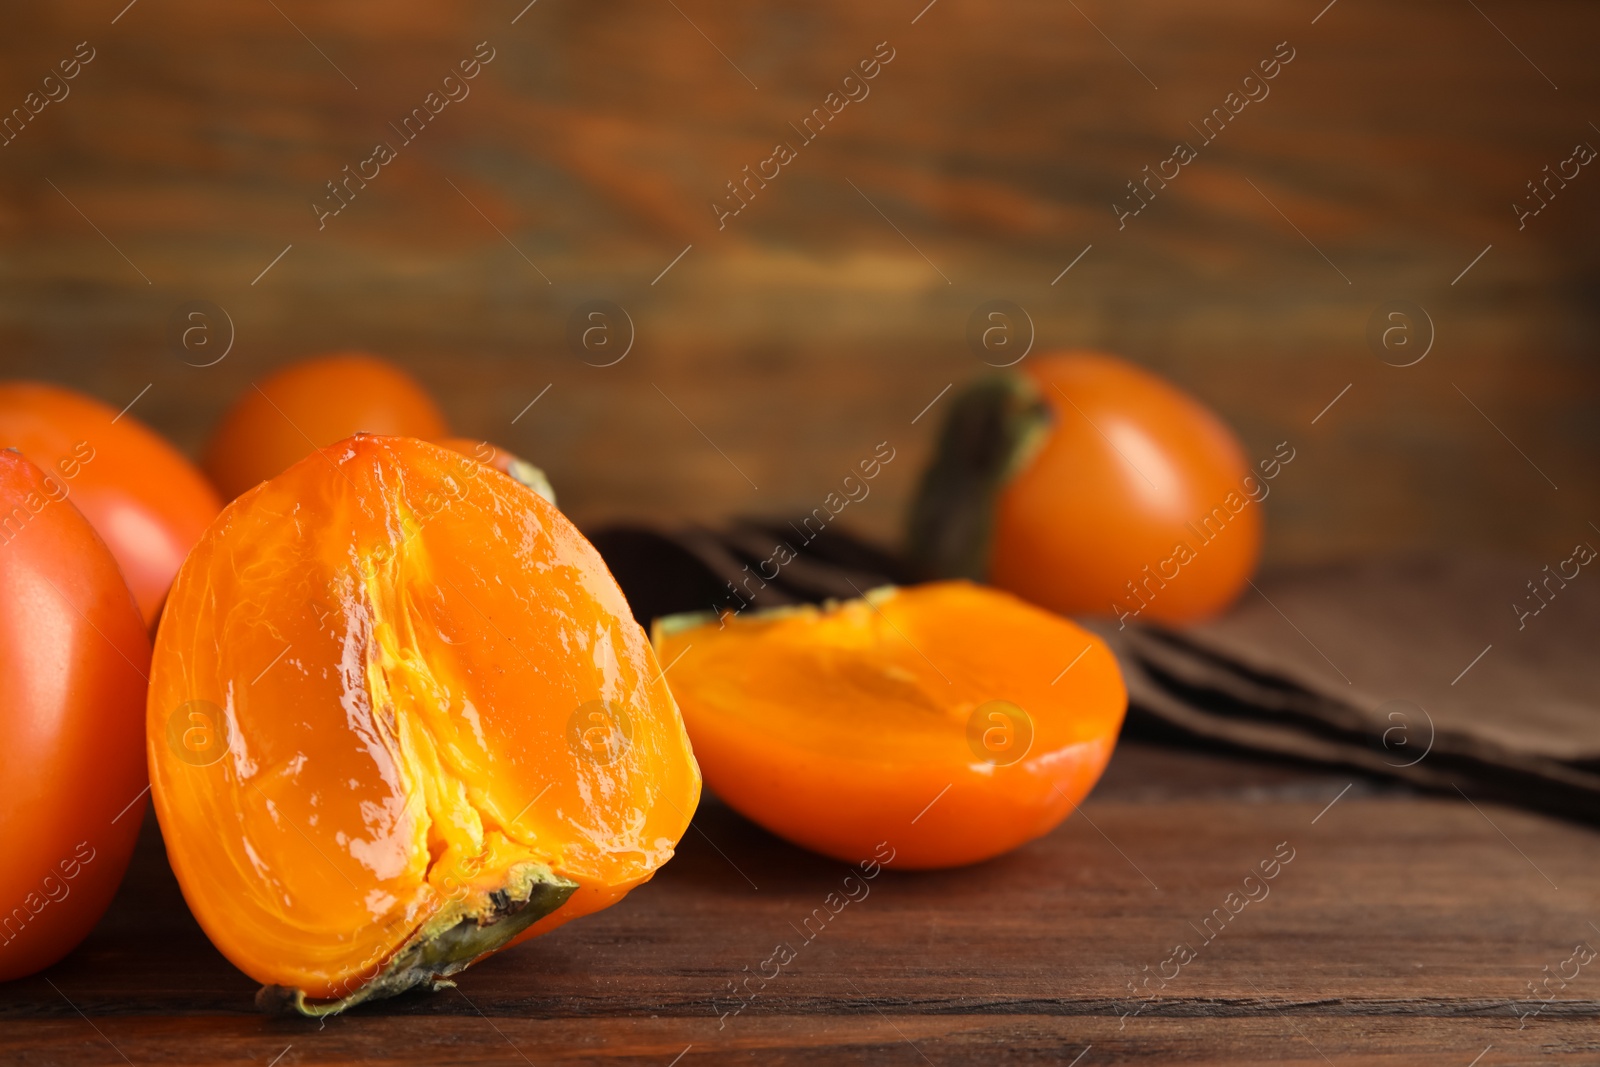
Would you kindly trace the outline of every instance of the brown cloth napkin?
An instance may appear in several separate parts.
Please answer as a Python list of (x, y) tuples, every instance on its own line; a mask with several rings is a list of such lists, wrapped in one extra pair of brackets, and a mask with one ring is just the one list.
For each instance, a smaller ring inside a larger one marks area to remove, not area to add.
[(1363, 561), (1264, 576), (1220, 619), (1178, 630), (1090, 621), (1119, 650), (1133, 703), (1144, 712), (1190, 736), (1316, 761), (1342, 764), (1429, 788), (1508, 801), (1590, 821), (1600, 821), (1600, 567), (1577, 562), (1593, 552), (1588, 549), (1547, 565), (1464, 557)]
[(819, 531), (784, 521), (738, 520), (717, 531), (696, 525), (669, 530), (640, 525), (607, 527), (589, 535), (619, 583), (638, 621), (648, 629), (652, 619), (669, 614), (706, 610), (739, 612), (810, 602), (857, 597), (877, 586), (911, 582), (910, 570), (892, 554), (830, 526)]
[[(1214, 621), (1178, 629), (1135, 623), (1120, 629), (1115, 619), (1081, 620), (1107, 639), (1119, 656), (1130, 691), (1130, 731), (1347, 767), (1474, 799), (1494, 799), (1600, 823), (1600, 568), (1587, 541), (1549, 565), (1465, 557), (1364, 560), (1259, 577), (1229, 612)], [(878, 585), (912, 581), (910, 569), (900, 558), (831, 526), (818, 534), (783, 521), (739, 520), (721, 529), (612, 527), (592, 535), (643, 625), (660, 615), (693, 610), (742, 610), (857, 596)]]

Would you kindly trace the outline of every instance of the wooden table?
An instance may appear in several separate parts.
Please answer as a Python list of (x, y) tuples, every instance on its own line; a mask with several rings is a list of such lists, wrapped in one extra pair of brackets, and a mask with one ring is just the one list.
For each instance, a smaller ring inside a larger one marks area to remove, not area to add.
[[(1125, 742), (1084, 809), (1048, 837), (983, 866), (941, 873), (883, 873), (805, 943), (800, 926), (849, 872), (769, 836), (713, 800), (702, 807), (676, 858), (620, 905), (466, 971), (457, 988), (385, 1002), (322, 1023), (261, 1017), (252, 1007), (253, 984), (215, 952), (186, 912), (151, 823), (114, 909), (77, 953), (43, 975), (6, 986), (0, 999), (0, 1061), (10, 1064), (336, 1063), (451, 1064), (978, 1064), (982, 1063), (1437, 1064), (1594, 1063), (1600, 1046), (1600, 966), (1589, 964), (1551, 1004), (1528, 1004), (1528, 984), (1559, 970), (1580, 941), (1600, 946), (1594, 888), (1600, 865), (1594, 832), (1519, 811), (1419, 795), (1344, 775)], [(736, 1015), (728, 984), (759, 972), (780, 941), (796, 945), (797, 957)], [(1293, 851), (1271, 882), (1244, 882), (1253, 867)], [(1159, 970), (1178, 977), (1135, 997), (1127, 984)], [(1179, 941), (1196, 952), (1184, 966), (1167, 963)]]

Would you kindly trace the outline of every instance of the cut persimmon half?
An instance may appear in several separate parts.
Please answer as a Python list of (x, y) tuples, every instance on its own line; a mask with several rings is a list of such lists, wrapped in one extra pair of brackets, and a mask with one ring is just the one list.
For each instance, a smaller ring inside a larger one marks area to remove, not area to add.
[(1115, 659), (1102, 640), (1069, 621), (999, 591), (962, 580), (876, 589), (859, 599), (741, 614), (694, 613), (657, 619), (652, 638), (678, 701), (709, 787), (732, 807), (782, 838), (846, 862), (859, 862), (887, 843), (898, 867), (929, 868), (969, 864), (1001, 854), (1051, 830), (1088, 794), (1109, 759), (1125, 712), (1127, 694)]
[(701, 779), (676, 707), (641, 628), (597, 552), (552, 505), (494, 469), (445, 448), (408, 438), (358, 435), (305, 458), (231, 503), (184, 562), (158, 632), (148, 703), (147, 742), (153, 795), (171, 864), (193, 913), (220, 951), (264, 986), (260, 1003), (318, 1015), (436, 981), (507, 945), (612, 904), (669, 860), (697, 805)]

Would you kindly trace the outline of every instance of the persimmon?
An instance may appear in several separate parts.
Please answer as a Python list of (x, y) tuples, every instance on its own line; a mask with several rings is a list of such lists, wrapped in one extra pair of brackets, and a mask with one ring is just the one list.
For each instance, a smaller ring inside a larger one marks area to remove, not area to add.
[(652, 634), (658, 657), (667, 667), (708, 785), (733, 808), (788, 841), (847, 862), (860, 862), (886, 841), (898, 867), (931, 868), (973, 863), (1007, 851), (1051, 830), (1089, 793), (1111, 755), (1127, 702), (1116, 660), (1100, 639), (1069, 621), (1002, 592), (959, 580), (872, 591), (860, 599), (717, 617), (708, 612), (658, 618)]
[(616, 902), (669, 859), (698, 802), (701, 779), (677, 710), (648, 643), (599, 555), (557, 509), (499, 472), (439, 446), (408, 438), (359, 435), (301, 460), (231, 503), (196, 546), (177, 578), (157, 638), (146, 721), (152, 791), (174, 871), (194, 915), (223, 954), (266, 987), (261, 1002), (317, 1015), (428, 983), (498, 949)]
[(4, 786), (0, 833), (6, 849), (0, 880), (0, 982), (36, 972), (64, 957), (87, 935), (111, 901), (130, 859), (144, 812), (143, 704), (150, 649), (146, 626), (111, 552), (73, 502), (62, 474), (46, 474), (15, 450), (0, 450), (0, 734), (0, 781)]
[(1055, 611), (1187, 623), (1226, 609), (1245, 587), (1257, 563), (1262, 536), (1261, 502), (1283, 456), (1265, 461), (1259, 478), (1231, 429), (1203, 404), (1163, 379), (1124, 360), (1093, 352), (1066, 352), (1037, 358), (978, 383), (953, 403), (935, 457), (924, 475), (911, 514), (910, 553), (929, 575), (981, 578)]
[(116, 558), (147, 623), (153, 622), (184, 557), (219, 511), (222, 503), (197, 468), (168, 442), (131, 415), (66, 387), (36, 382), (0, 382), (0, 447), (15, 447), (58, 480)]
[(552, 504), (556, 503), (555, 492), (543, 470), (526, 460), (489, 442), (477, 439), (451, 436), (441, 438), (434, 443), (471, 457), (500, 471), (539, 494)]
[(219, 422), (204, 450), (201, 467), (226, 500), (281, 472), (315, 449), (326, 447), (359, 432), (436, 439), (448, 433), (445, 419), (432, 397), (411, 375), (387, 360), (362, 352), (341, 352), (298, 361), (249, 386)]

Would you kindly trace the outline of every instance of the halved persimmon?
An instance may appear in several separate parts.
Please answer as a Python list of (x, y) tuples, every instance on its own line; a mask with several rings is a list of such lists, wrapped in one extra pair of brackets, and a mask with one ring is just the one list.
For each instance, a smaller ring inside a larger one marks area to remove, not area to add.
[(894, 849), (896, 867), (927, 868), (968, 864), (1003, 853), (1052, 829), (1089, 793), (1111, 755), (1126, 706), (1126, 692), (1115, 659), (1098, 636), (1003, 592), (960, 580), (872, 591), (860, 599), (739, 615), (699, 613), (657, 619), (653, 639), (679, 702), (709, 786), (738, 812), (794, 843), (849, 862), (861, 862), (885, 842)]
[(492, 468), (419, 440), (359, 435), (307, 457), (229, 505), (181, 568), (158, 634), (148, 705), (147, 738), (154, 799), (174, 870), (195, 916), (222, 953), (267, 988), (266, 1001), (317, 1014), (433, 981), (505, 945), (614, 903), (669, 859), (697, 804), (701, 780), (676, 708), (646, 639), (597, 552), (554, 507)]

